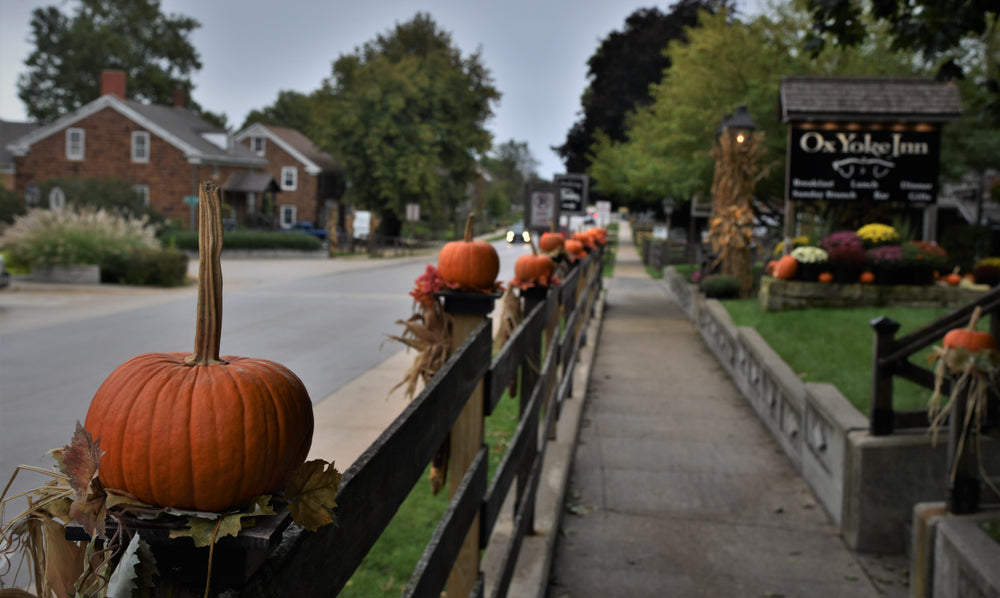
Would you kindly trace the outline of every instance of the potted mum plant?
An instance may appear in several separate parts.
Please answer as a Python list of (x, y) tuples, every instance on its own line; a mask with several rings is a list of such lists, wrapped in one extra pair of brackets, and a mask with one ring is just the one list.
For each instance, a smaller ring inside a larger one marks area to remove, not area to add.
[(886, 245), (867, 250), (865, 262), (875, 276), (875, 283), (887, 285), (903, 284), (905, 282), (904, 263), (904, 256), (902, 247), (898, 245)]
[(821, 273), (827, 269), (828, 265), (827, 263), (828, 259), (827, 252), (821, 248), (812, 246), (801, 246), (792, 250), (790, 255), (799, 263), (798, 272), (798, 278), (804, 281), (815, 282)]
[(862, 226), (858, 229), (857, 233), (864, 243), (866, 248), (874, 248), (884, 246), (899, 245), (900, 241), (900, 235), (892, 226), (879, 223), (873, 223)]
[(905, 272), (905, 283), (917, 285), (932, 285), (935, 279), (934, 272), (942, 272), (945, 268), (949, 257), (947, 252), (935, 243), (927, 241), (906, 241), (901, 246), (903, 253), (903, 265)]
[(829, 268), (834, 277), (834, 282), (840, 284), (852, 284), (858, 282), (865, 260), (865, 245), (863, 240), (855, 231), (844, 230), (829, 234), (821, 241), (821, 247), (827, 251), (828, 256)]

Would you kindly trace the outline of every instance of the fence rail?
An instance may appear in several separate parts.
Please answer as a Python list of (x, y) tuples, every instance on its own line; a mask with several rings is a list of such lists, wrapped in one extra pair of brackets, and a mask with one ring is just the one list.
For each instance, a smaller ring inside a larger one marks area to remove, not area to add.
[(585, 329), (602, 288), (602, 253), (597, 251), (571, 268), (562, 283), (547, 293), (535, 291), (522, 294), (527, 308), (525, 319), (497, 355), (492, 357), (491, 322), (485, 317), (454, 352), (434, 378), (343, 475), (335, 513), (337, 523), (311, 533), (290, 527), (280, 544), (241, 589), (229, 589), (227, 597), (335, 596), (345, 585), (390, 522), (472, 399), (482, 401), (483, 418), (492, 413), (509, 385), (520, 375), (519, 422), (492, 479), (488, 479), (486, 445), (478, 447), (404, 592), (404, 596), (439, 596), (453, 571), (471, 565), (458, 555), (469, 532), (478, 531), (480, 549), (487, 547), (506, 499), (514, 492), (513, 531), (506, 540), (496, 578), (487, 585), (476, 554), (470, 596), (506, 597), (524, 536), (532, 532), (534, 507), (546, 446), (563, 401), (570, 395), (577, 354), (585, 341)]

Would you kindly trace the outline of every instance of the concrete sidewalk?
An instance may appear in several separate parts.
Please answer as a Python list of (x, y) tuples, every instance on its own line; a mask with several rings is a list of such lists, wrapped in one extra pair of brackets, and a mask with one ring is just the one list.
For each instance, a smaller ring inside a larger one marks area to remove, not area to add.
[(608, 291), (602, 330), (591, 374), (566, 504), (547, 594), (549, 598), (707, 596), (718, 597), (831, 597), (906, 596), (905, 570), (897, 570), (899, 559), (890, 562), (854, 554), (843, 543), (832, 522), (703, 343), (692, 323), (671, 301), (661, 282), (648, 277), (639, 259), (627, 224), (621, 229), (614, 277), (605, 281)]

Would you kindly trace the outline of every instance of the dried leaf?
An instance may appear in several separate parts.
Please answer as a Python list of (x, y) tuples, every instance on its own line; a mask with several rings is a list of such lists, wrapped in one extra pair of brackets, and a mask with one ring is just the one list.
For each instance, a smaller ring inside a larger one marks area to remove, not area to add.
[(94, 480), (93, 485), (95, 489), (86, 499), (74, 499), (70, 507), (69, 514), (72, 520), (80, 524), (90, 536), (104, 537), (105, 522), (107, 515), (106, 496), (98, 480)]
[(153, 585), (153, 578), (156, 572), (156, 561), (148, 544), (140, 538), (139, 534), (134, 534), (130, 542), (108, 582), (107, 593), (107, 598), (131, 598), (135, 596), (147, 596)]
[(288, 509), (295, 523), (309, 531), (315, 531), (321, 527), (333, 522), (332, 510), (336, 505), (336, 499), (342, 474), (333, 465), (321, 460), (313, 460), (305, 463), (295, 470), (290, 477), (285, 490), (285, 496), (289, 501)]
[(63, 447), (61, 455), (61, 471), (68, 477), (70, 486), (73, 490), (75, 500), (85, 500), (90, 490), (91, 483), (98, 478), (101, 458), (103, 452), (82, 425), (77, 420), (76, 430), (71, 441), (70, 445)]
[(170, 531), (169, 538), (191, 537), (196, 547), (204, 547), (209, 546), (224, 536), (237, 536), (242, 529), (242, 518), (248, 516), (248, 513), (241, 512), (218, 517), (214, 520), (209, 518), (193, 516), (187, 518), (187, 527)]
[(45, 540), (45, 580), (56, 596), (72, 596), (75, 592), (74, 587), (77, 581), (83, 573), (86, 545), (66, 539), (64, 526), (51, 519), (41, 517), (42, 529)]

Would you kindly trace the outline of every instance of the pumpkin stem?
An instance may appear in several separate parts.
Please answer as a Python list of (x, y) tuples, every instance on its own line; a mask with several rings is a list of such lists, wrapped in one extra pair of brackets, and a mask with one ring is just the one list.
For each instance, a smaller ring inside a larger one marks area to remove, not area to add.
[(977, 323), (981, 316), (982, 312), (982, 306), (976, 306), (970, 318), (970, 321), (968, 326), (968, 330), (971, 331), (975, 330)]
[(199, 268), (197, 314), (194, 350), (184, 361), (188, 366), (226, 364), (227, 362), (220, 359), (220, 350), (222, 319), (222, 286), (221, 257), (222, 241), (221, 188), (213, 181), (202, 181), (199, 190)]
[(470, 212), (469, 216), (468, 216), (464, 233), (464, 242), (473, 242), (473, 226), (475, 214), (474, 212)]
[(534, 256), (538, 256), (538, 251), (535, 245), (534, 239), (533, 235), (530, 240), (529, 244), (531, 248), (533, 257)]

